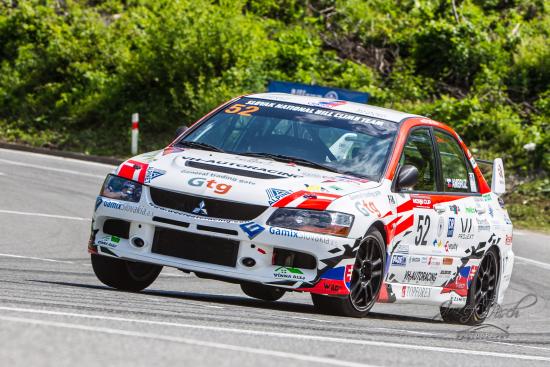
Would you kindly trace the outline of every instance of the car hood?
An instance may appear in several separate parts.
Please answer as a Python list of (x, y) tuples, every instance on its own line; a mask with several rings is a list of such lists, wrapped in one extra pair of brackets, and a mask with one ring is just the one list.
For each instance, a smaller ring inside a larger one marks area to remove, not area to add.
[(341, 174), (268, 159), (252, 157), (187, 148), (178, 148), (170, 147), (163, 150), (140, 155), (123, 163), (117, 171), (119, 175), (136, 180), (153, 187), (205, 197), (263, 205), (298, 207), (317, 209), (324, 209), (333, 201), (345, 195), (379, 186), (379, 183)]

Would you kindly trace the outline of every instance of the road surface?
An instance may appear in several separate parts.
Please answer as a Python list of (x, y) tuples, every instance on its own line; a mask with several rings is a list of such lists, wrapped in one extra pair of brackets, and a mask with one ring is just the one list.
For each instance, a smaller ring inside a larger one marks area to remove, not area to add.
[(93, 206), (103, 178), (114, 167), (106, 165), (35, 154), (0, 149), (0, 366), (156, 366), (163, 365), (198, 366), (310, 366), (317, 365), (350, 366), (426, 366), (486, 365), (497, 366), (550, 365), (550, 237), (524, 231), (514, 232), (514, 250), (517, 257), (510, 288), (506, 294), (506, 309), (487, 320), (485, 329), (472, 332), (466, 327), (440, 322), (437, 307), (377, 304), (367, 319), (354, 319), (316, 314), (307, 294), (293, 293), (272, 304), (246, 297), (237, 285), (202, 279), (167, 268), (151, 287), (140, 293), (119, 292), (102, 285), (94, 276), (86, 249)]

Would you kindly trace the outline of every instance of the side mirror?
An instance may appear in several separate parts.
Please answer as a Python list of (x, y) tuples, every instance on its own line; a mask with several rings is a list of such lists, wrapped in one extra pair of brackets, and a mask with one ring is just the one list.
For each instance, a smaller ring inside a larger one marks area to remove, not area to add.
[(186, 126), (181, 126), (177, 128), (176, 133), (176, 138), (178, 137), (183, 133), (188, 130), (188, 127)]
[(403, 165), (399, 171), (396, 188), (399, 190), (415, 187), (413, 186), (417, 184), (418, 180), (419, 171), (415, 166), (411, 165)]
[(493, 163), (493, 167), (491, 185), (491, 191), (499, 196), (505, 193), (505, 180), (503, 162), (501, 158), (496, 158)]

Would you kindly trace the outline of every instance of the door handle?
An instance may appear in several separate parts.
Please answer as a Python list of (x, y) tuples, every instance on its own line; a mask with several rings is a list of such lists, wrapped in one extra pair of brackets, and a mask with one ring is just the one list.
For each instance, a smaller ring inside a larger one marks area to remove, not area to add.
[(447, 206), (442, 204), (435, 204), (434, 203), (433, 208), (437, 213), (442, 213), (446, 211), (447, 210)]

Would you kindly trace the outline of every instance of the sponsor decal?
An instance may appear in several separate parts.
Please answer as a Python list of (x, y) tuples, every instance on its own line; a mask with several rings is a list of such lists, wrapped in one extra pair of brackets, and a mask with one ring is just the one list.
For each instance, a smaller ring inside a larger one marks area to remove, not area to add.
[(413, 197), (412, 200), (413, 204), (417, 205), (415, 206), (426, 207), (430, 207), (431, 203), (431, 199), (429, 198)]
[(404, 281), (428, 282), (433, 283), (436, 281), (438, 274), (437, 272), (412, 271), (411, 271), (405, 271)]
[(365, 216), (370, 216), (370, 214), (369, 212), (364, 205), (364, 202), (362, 201), (356, 201), (355, 203), (355, 207), (359, 212)]
[(458, 244), (456, 243), (451, 243), (448, 241), (444, 244), (445, 252), (456, 251), (458, 248)]
[(467, 174), (469, 175), (469, 180), (472, 193), (473, 192), (477, 192), (477, 186), (474, 173), (469, 172), (471, 173)]
[(441, 270), (440, 273), (442, 275), (449, 275), (451, 274), (451, 270)]
[(402, 289), (402, 298), (429, 298), (431, 294), (431, 288), (427, 287), (409, 286), (403, 286)]
[(192, 210), (193, 215), (194, 214), (207, 216), (208, 214), (207, 210), (205, 206), (205, 202), (203, 201), (201, 201), (198, 206)]
[(110, 235), (103, 237), (97, 241), (97, 245), (103, 245), (115, 248), (116, 247), (117, 247), (120, 241), (120, 238), (116, 236), (113, 236)]
[(447, 236), (449, 238), (453, 237), (455, 224), (455, 218), (453, 217), (449, 217), (448, 219)]
[(490, 206), (488, 206), (488, 211), (489, 215), (493, 218), (494, 216), (494, 211), (492, 207)]
[(393, 195), (388, 195), (388, 198), (390, 205), (394, 205), (392, 206), (396, 205), (396, 203), (395, 199)]
[(473, 168), (476, 168), (477, 166), (477, 164), (473, 156), (471, 157), (470, 158), (470, 163), (472, 164)]
[[(460, 218), (461, 222), (461, 229), (462, 233), (470, 233), (472, 229), (472, 225), (473, 221), (471, 218)], [(460, 239), (460, 236), (459, 237)]]
[(306, 232), (299, 232), (294, 230), (281, 228), (269, 227), (269, 233), (276, 236), (281, 236), (294, 238), (314, 241), (315, 242), (320, 242), (326, 244), (330, 244), (330, 239), (320, 235), (314, 233)]
[(512, 243), (513, 237), (512, 235), (505, 235), (505, 243), (506, 245), (510, 245), (511, 247)]
[(265, 230), (265, 227), (264, 227), (257, 223), (253, 222), (250, 222), (239, 225), (239, 226), (247, 235), (249, 239), (252, 239), (259, 235), (259, 234)]
[(220, 160), (210, 159), (204, 159), (196, 157), (192, 157), (182, 156), (181, 158), (185, 160), (192, 161), (209, 164), (247, 169), (253, 171), (259, 172), (263, 172), (276, 175), (283, 177), (296, 178), (300, 178), (302, 176), (286, 172), (278, 171), (280, 170), (256, 166), (250, 164), (245, 161), (247, 160), (242, 160), (242, 162), (232, 162)]
[(101, 204), (103, 200), (99, 195), (96, 199), (95, 208), (96, 211)]
[(482, 219), (476, 218), (478, 229), (478, 231), (490, 231), (490, 224), (487, 219)]
[(441, 259), (437, 257), (434, 257), (430, 256), (427, 261), (427, 265), (430, 266), (436, 267), (441, 265)]
[(443, 246), (443, 244), (441, 240), (439, 239), (434, 239), (433, 244), (432, 242), (433, 247), (442, 248)]
[(444, 257), (443, 260), (443, 265), (452, 265), (453, 261), (453, 259), (449, 257)]
[(372, 198), (377, 197), (381, 195), (381, 191), (378, 190), (373, 192), (372, 191), (362, 192), (358, 194), (351, 195), (348, 197), (352, 200), (357, 200), (367, 198)]
[(303, 273), (300, 269), (291, 267), (280, 266), (274, 270), (273, 276), (276, 278), (280, 278), (298, 280), (305, 280), (306, 278), (303, 274)]
[(144, 180), (144, 184), (150, 184), (151, 181), (167, 173), (166, 172), (166, 171), (150, 167), (148, 167), (146, 171), (145, 177)]
[(228, 184), (220, 183), (213, 179), (208, 180), (202, 177), (195, 177), (188, 180), (188, 185), (196, 187), (201, 187), (205, 186), (206, 188), (211, 190), (217, 194), (226, 194), (233, 186)]
[(459, 207), (456, 205), (450, 205), (449, 207), (450, 211), (456, 215), (458, 215), (458, 214), (460, 211)]
[[(152, 216), (154, 212), (145, 207), (133, 205), (129, 203), (124, 202), (124, 203), (108, 200), (102, 199), (103, 206), (111, 209), (115, 209), (120, 210), (134, 214), (139, 214), (145, 216)], [(98, 205), (98, 202), (96, 199), (96, 205)]]
[(220, 179), (226, 181), (231, 181), (234, 183), (252, 185), (256, 185), (256, 182), (248, 180), (249, 179), (239, 178), (231, 175), (220, 173), (201, 170), (194, 170), (182, 169), (179, 173), (195, 176), (200, 176), (211, 177), (216, 179)]
[(410, 256), (409, 258), (409, 262), (412, 263), (420, 263), (422, 259), (421, 257), (417, 256)]
[(466, 189), (468, 188), (466, 179), (452, 178), (448, 178), (446, 179), (447, 187), (449, 188), (462, 189)]
[(406, 266), (407, 262), (407, 260), (406, 256), (402, 255), (393, 255), (391, 264), (393, 265), (391, 266)]
[(347, 285), (351, 282), (353, 271), (353, 264), (349, 264), (345, 266), (344, 275), (344, 280)]
[(374, 214), (378, 217), (382, 217), (380, 212), (374, 203), (370, 201), (366, 201), (362, 200), (363, 201), (357, 201), (355, 204), (356, 209), (364, 215), (366, 216), (370, 216), (370, 214)]
[(466, 213), (470, 214), (474, 214), (476, 213), (476, 209), (471, 207), (466, 207), (465, 210)]
[(438, 225), (437, 236), (440, 237), (442, 236), (444, 228), (444, 218), (440, 216), (438, 221)]
[(279, 200), (288, 195), (292, 193), (291, 191), (287, 190), (272, 188), (267, 188), (266, 191), (268, 198), (268, 202), (270, 206)]

